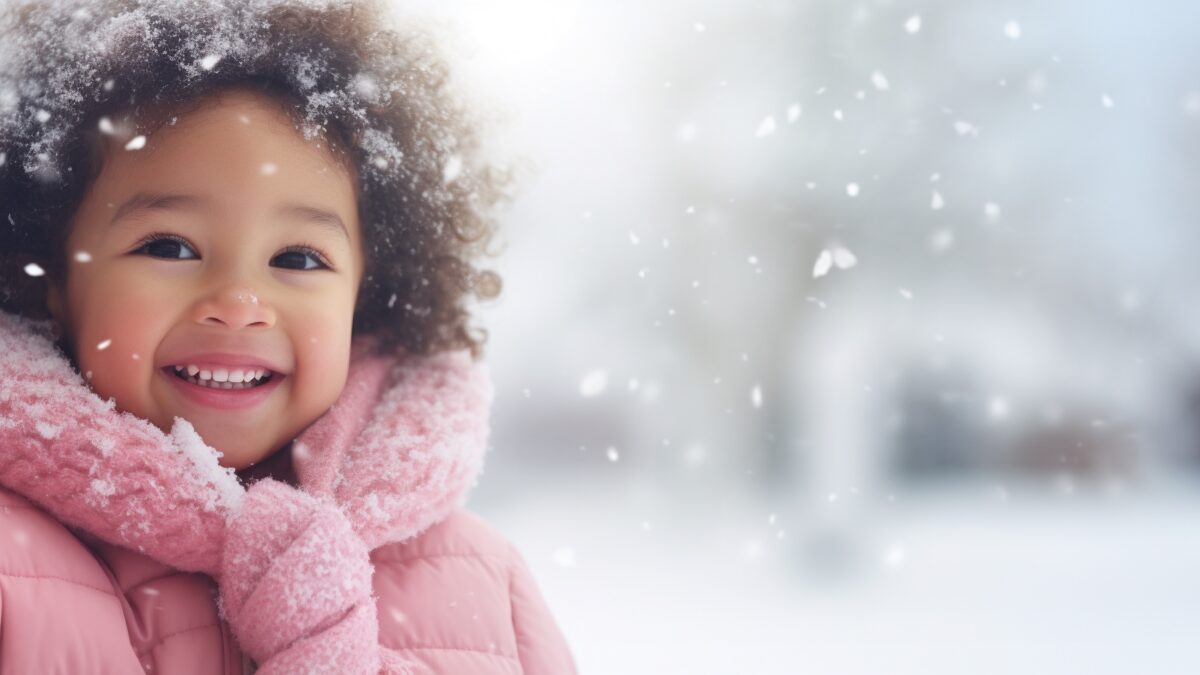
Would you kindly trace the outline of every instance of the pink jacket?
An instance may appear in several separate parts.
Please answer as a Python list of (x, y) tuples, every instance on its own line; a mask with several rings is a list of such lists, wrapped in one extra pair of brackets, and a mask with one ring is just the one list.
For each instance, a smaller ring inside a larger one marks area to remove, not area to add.
[(257, 673), (574, 673), (571, 655), (518, 552), (480, 519), (457, 509), (480, 469), (492, 391), (484, 370), (461, 353), (399, 360), (373, 354), (370, 341), (356, 340), (347, 388), (332, 409), (300, 435), (291, 448), (297, 487), (268, 478), (245, 488), (185, 420), (177, 418), (170, 435), (96, 397), (44, 334), (45, 326), (0, 314), (0, 673), (243, 673), (243, 663), (257, 663)]

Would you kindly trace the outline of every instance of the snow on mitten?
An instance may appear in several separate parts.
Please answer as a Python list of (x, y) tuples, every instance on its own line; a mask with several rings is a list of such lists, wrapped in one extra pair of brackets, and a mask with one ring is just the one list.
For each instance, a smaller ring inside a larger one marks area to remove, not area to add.
[(219, 576), (220, 608), (243, 650), (259, 664), (259, 674), (308, 672), (376, 675), (380, 667), (377, 618), (371, 583), (372, 571), (368, 550), (337, 506), (329, 499), (318, 498), (271, 479), (264, 479), (249, 487), (239, 513), (230, 521)]

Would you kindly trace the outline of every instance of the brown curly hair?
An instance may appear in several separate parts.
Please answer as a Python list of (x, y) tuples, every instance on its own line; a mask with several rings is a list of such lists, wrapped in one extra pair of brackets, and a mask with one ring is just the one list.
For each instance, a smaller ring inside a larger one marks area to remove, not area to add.
[(508, 197), (509, 174), (483, 158), (477, 122), (451, 87), (448, 67), (426, 32), (414, 27), (396, 28), (378, 3), (357, 1), (105, 0), (86, 2), (18, 0), (0, 12), (0, 260), (0, 309), (33, 318), (45, 318), (45, 280), (25, 272), (27, 263), (38, 263), (51, 281), (65, 282), (67, 225), (104, 163), (96, 127), (105, 118), (127, 113), (152, 128), (227, 88), (252, 87), (282, 103), (306, 137), (323, 136), (339, 159), (354, 169), (365, 241), (366, 270), (355, 310), (353, 333), (378, 335), (380, 348), (419, 354), (465, 348), (480, 357), (487, 331), (470, 326), (469, 301), (494, 298), (500, 291), (499, 276), (476, 266), (496, 231), (495, 209)]

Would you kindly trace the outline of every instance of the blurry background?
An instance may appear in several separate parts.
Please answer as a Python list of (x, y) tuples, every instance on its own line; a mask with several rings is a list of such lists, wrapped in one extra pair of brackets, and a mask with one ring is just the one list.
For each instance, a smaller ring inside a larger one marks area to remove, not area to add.
[(1200, 326), (1200, 53), (1200, 5), (1191, 2), (870, 0), (608, 3), (597, 0), (407, 1), (397, 6), (442, 24), (466, 84), (497, 124), (496, 145), (526, 176), (520, 196), (504, 216), (503, 297), (483, 309), (497, 398), (488, 467), (469, 504), (514, 539), (529, 561), (585, 673), (1197, 673), (1200, 665), (1194, 634), (1200, 594)]

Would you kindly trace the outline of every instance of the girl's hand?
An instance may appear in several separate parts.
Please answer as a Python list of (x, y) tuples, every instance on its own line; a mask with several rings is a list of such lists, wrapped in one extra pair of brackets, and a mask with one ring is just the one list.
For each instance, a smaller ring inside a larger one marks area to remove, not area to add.
[(376, 611), (371, 582), (373, 570), (367, 549), (339, 508), (331, 500), (318, 498), (269, 478), (250, 486), (240, 512), (230, 521), (219, 576), (220, 608), (243, 650), (259, 664), (258, 674), (310, 672), (333, 672), (372, 675), (380, 671)]

